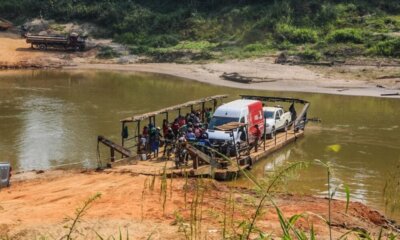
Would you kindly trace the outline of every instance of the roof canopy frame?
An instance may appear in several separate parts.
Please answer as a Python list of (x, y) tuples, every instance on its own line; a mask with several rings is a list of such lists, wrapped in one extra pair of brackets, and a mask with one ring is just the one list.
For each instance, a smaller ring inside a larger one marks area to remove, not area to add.
[(151, 112), (143, 114), (137, 115), (120, 120), (120, 122), (125, 123), (140, 121), (147, 119), (151, 117), (155, 117), (155, 116), (160, 114), (164, 114), (170, 111), (180, 110), (180, 109), (193, 106), (195, 105), (204, 103), (212, 101), (216, 101), (220, 99), (226, 98), (229, 96), (227, 95), (216, 95), (214, 96), (208, 97), (196, 100), (191, 101), (181, 104), (176, 105), (158, 110), (158, 111)]

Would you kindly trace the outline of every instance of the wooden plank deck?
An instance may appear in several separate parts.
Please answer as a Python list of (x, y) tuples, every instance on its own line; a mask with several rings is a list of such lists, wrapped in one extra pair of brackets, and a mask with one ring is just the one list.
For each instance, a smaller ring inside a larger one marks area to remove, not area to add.
[(275, 143), (275, 139), (268, 139), (265, 144), (265, 151), (264, 148), (264, 142), (262, 141), (256, 153), (254, 149), (251, 150), (250, 155), (242, 156), (237, 159), (236, 157), (231, 158), (232, 164), (224, 169), (217, 169), (208, 164), (199, 166), (196, 170), (193, 167), (193, 160), (189, 161), (188, 165), (178, 169), (175, 168), (174, 156), (171, 156), (169, 160), (162, 157), (164, 151), (160, 151), (158, 158), (153, 158), (144, 161), (138, 160), (134, 157), (118, 160), (114, 163), (112, 163), (113, 168), (106, 170), (112, 172), (129, 172), (134, 174), (153, 175), (162, 175), (166, 171), (167, 176), (176, 176), (201, 177), (199, 176), (207, 177), (212, 176), (218, 180), (227, 180), (231, 179), (238, 174), (240, 174), (240, 169), (246, 169), (251, 167), (255, 163), (287, 145), (296, 141), (296, 139), (304, 136), (304, 132), (300, 131), (295, 133), (292, 129), (287, 132), (283, 132), (276, 135), (276, 145)]

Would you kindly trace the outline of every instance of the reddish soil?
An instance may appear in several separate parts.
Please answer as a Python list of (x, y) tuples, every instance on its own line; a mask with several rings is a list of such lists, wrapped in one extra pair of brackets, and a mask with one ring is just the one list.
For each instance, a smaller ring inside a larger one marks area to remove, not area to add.
[[(97, 193), (101, 193), (101, 198), (96, 200), (78, 224), (74, 237), (80, 239), (97, 239), (97, 233), (106, 238), (110, 236), (119, 237), (119, 228), (124, 236), (128, 233), (131, 239), (147, 239), (151, 234), (153, 239), (185, 239), (185, 233), (179, 230), (185, 227), (190, 235), (190, 219), (197, 215), (197, 234), (200, 239), (222, 239), (225, 218), (226, 235), (241, 234), (240, 222), (253, 216), (255, 212), (255, 206), (260, 200), (252, 190), (233, 188), (228, 188), (225, 184), (209, 180), (204, 180), (201, 189), (205, 189), (204, 194), (199, 193), (197, 213), (193, 215), (196, 196), (196, 179), (189, 179), (185, 188), (185, 179), (167, 179), (165, 210), (163, 214), (163, 194), (160, 195), (161, 177), (154, 177), (154, 190), (151, 189), (153, 177), (118, 171), (81, 173), (77, 172), (51, 171), (37, 175), (33, 173), (16, 175), (11, 187), (0, 191), (0, 238), (7, 237), (14, 239), (28, 239), (42, 237), (59, 238), (66, 234), (71, 221), (66, 220), (66, 216), (73, 217), (76, 208), (80, 207), (85, 200)], [(327, 218), (328, 200), (309, 196), (303, 196), (283, 194), (274, 196), (274, 200), (287, 218), (297, 214), (305, 215), (295, 226), (307, 232), (312, 224), (319, 239), (328, 239), (328, 226), (321, 218)], [(351, 202), (347, 214), (345, 210), (346, 202), (333, 200), (332, 216), (333, 234), (336, 238), (351, 230), (368, 231), (375, 236), (383, 226), (388, 231), (392, 230), (384, 216), (360, 203)], [(282, 233), (275, 208), (267, 201), (262, 210), (263, 214), (258, 217), (256, 227), (268, 234), (279, 237)], [(177, 215), (181, 215), (184, 221), (177, 221)]]

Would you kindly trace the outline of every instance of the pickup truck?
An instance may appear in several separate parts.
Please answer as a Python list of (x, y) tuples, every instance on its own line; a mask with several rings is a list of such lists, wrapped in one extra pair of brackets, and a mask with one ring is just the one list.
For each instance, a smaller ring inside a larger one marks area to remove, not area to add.
[(290, 112), (284, 112), (283, 108), (281, 107), (263, 107), (264, 116), (266, 127), (266, 133), (268, 138), (274, 138), (276, 132), (282, 130), (287, 131), (292, 121)]
[(9, 163), (0, 162), (0, 189), (5, 187), (9, 187), (10, 183), (11, 173), (12, 169)]

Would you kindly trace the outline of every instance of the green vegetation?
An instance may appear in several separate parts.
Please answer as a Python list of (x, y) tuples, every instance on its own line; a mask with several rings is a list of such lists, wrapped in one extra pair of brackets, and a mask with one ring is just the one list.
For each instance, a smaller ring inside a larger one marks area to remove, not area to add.
[[(146, 1), (142, 0), (127, 1), (105, 0), (94, 1), (90, 0), (8, 0), (0, 2), (0, 15), (21, 24), (29, 18), (40, 17), (55, 20), (60, 23), (72, 21), (77, 22), (90, 22), (102, 28), (100, 37), (113, 37), (116, 41), (129, 45), (132, 53), (148, 55), (159, 61), (174, 61), (184, 58), (194, 60), (256, 57), (281, 50), (291, 50), (295, 53), (305, 53), (300, 56), (308, 58), (313, 51), (319, 52), (320, 57), (313, 53), (310, 59), (315, 60), (349, 56), (372, 56), (399, 57), (399, 37), (392, 33), (400, 31), (400, 2), (396, 0), (339, 1), (319, 0), (285, 0), (281, 1), (271, 0), (223, 0), (219, 1), (211, 0), (202, 1), (196, 0), (186, 0), (182, 1), (170, 0), (163, 1), (157, 0)], [(343, 44), (349, 44), (347, 50), (343, 50)], [(348, 49), (355, 48), (355, 52)]]
[(363, 43), (364, 40), (366, 36), (365, 35), (362, 31), (361, 29), (345, 28), (346, 29), (341, 29), (335, 30), (330, 33), (327, 38), (328, 42), (333, 43), (352, 43), (359, 44)]
[(99, 51), (97, 55), (98, 58), (103, 59), (109, 59), (113, 58), (118, 57), (121, 55), (112, 48), (108, 46), (102, 46)]
[(377, 42), (371, 49), (371, 53), (378, 55), (380, 55), (390, 57), (400, 57), (400, 38), (395, 38), (397, 39), (389, 39)]
[(303, 28), (298, 28), (285, 24), (281, 25), (277, 25), (276, 31), (277, 39), (282, 41), (286, 40), (290, 42), (295, 44), (310, 43), (314, 43), (317, 41), (318, 37), (317, 31), (311, 29)]

